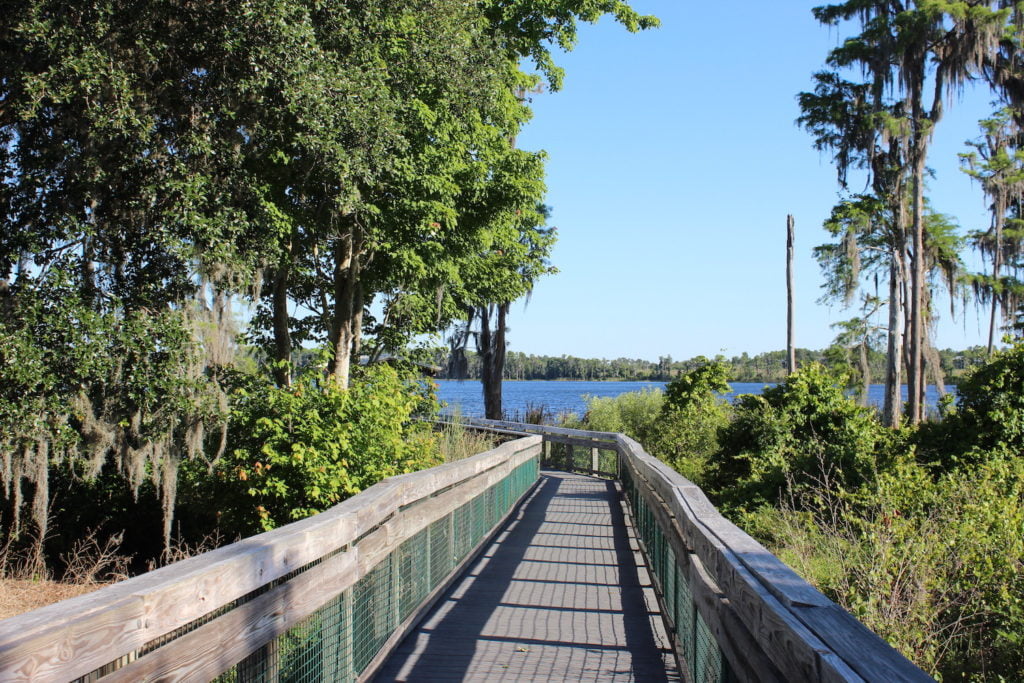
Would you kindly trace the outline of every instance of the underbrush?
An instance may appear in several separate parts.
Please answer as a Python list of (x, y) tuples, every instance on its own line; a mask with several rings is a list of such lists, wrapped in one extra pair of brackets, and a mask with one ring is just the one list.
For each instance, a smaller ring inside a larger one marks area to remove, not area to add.
[(1024, 680), (1024, 461), (1020, 457), (1024, 395), (1024, 346), (1018, 345), (996, 357), (961, 384), (959, 401), (942, 422), (894, 431), (881, 425), (875, 412), (858, 405), (845, 394), (847, 378), (812, 363), (760, 396), (741, 396), (730, 406), (714, 398), (726, 376), (711, 363), (670, 383), (665, 395), (635, 394), (591, 401), (581, 427), (624, 432), (637, 439), (650, 452), (702, 487), (719, 508), (795, 570), (934, 677), (944, 680)]
[(501, 441), (495, 435), (485, 432), (468, 428), (458, 420), (460, 416), (456, 415), (436, 433), (437, 445), (440, 455), (444, 462), (454, 462), (492, 449)]

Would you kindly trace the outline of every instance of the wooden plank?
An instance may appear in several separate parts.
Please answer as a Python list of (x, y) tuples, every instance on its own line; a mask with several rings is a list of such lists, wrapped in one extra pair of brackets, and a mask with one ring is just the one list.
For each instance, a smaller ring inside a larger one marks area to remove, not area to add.
[(858, 674), (868, 681), (885, 680), (893, 683), (934, 681), (931, 677), (914, 665), (869, 629), (838, 605), (834, 604), (826, 607), (814, 606), (810, 607), (798, 606), (793, 610), (797, 617), (812, 630)]
[[(663, 504), (653, 491), (647, 486), (645, 481), (637, 478), (634, 473), (634, 482), (637, 487), (638, 492), (644, 499), (654, 516), (656, 521), (661, 527), (666, 540), (677, 557), (689, 555), (693, 550), (687, 546), (677, 520)], [(628, 467), (632, 463), (627, 463)]]
[(260, 596), (138, 659), (102, 679), (106, 682), (209, 680), (226, 670), (261, 645), (271, 641), (307, 617), (356, 582), (359, 577), (358, 551), (341, 552)]
[(534, 448), (518, 452), (509, 461), (430, 499), (400, 511), (391, 519), (359, 541), (357, 546), (360, 550), (360, 562), (363, 573), (367, 573), (403, 542), (436, 521), (473, 499), (509, 475), (516, 467), (539, 455), (539, 442)]
[(697, 556), (686, 546), (677, 519), (669, 513), (645, 480), (639, 478), (630, 459), (624, 459), (624, 466), (631, 470), (631, 475), (638, 489), (652, 511), (677, 559), (677, 563), (686, 578), (696, 607), (711, 630), (739, 681), (779, 681), (783, 680), (775, 667), (764, 653), (763, 645), (757, 642), (736, 615), (721, 590), (709, 575)]
[(618, 437), (617, 433), (582, 430), (545, 425), (535, 425), (531, 424), (463, 417), (464, 424), (510, 430), (522, 433), (541, 434), (552, 439), (557, 436), (593, 439), (614, 443)]
[(597, 448), (600, 450), (615, 450), (614, 444), (604, 441), (597, 441), (587, 438), (571, 437), (554, 435), (552, 436), (545, 435), (544, 438), (554, 443), (557, 443), (584, 448), (584, 449)]
[[(532, 439), (532, 447), (514, 450), (511, 457), (499, 465), (477, 475), (467, 483), (447, 491), (428, 502), (429, 506), (416, 506), (402, 511), (359, 541), (354, 550), (338, 556), (347, 558), (350, 565), (347, 581), (334, 595), (346, 589), (371, 570), (408, 538), (505, 477), (517, 466), (537, 455), (540, 448), (540, 438)], [(196, 675), (200, 669), (205, 672), (221, 665), (201, 661), (202, 656), (198, 653), (186, 670), (183, 679), (172, 676), (172, 680), (184, 680)], [(155, 651), (163, 654), (160, 662), (149, 666), (162, 672), (156, 678), (168, 675), (165, 671), (168, 662), (173, 662), (175, 655), (172, 643), (177, 648), (178, 640)], [(286, 585), (294, 587), (307, 581), (304, 577), (323, 565), (319, 565), (289, 581)], [(332, 598), (326, 588), (321, 594), (322, 602), (304, 613), (306, 617)], [(275, 637), (305, 616), (299, 615), (269, 637)], [(238, 661), (245, 653), (233, 659), (238, 650), (229, 648), (231, 662)], [(130, 676), (139, 676), (143, 670), (141, 666), (131, 669)], [(251, 627), (245, 631), (249, 643), (255, 642)], [(422, 484), (423, 476), (414, 481), (417, 488)], [(215, 661), (223, 664), (224, 658), (219, 653)], [(223, 616), (210, 623), (221, 622)], [(293, 612), (293, 607), (289, 604), (288, 611)], [(149, 661), (152, 654), (143, 659)], [(217, 675), (222, 669), (211, 674)]]
[[(660, 491), (665, 491), (665, 484), (671, 485), (674, 478), (687, 483), (676, 491), (678, 497), (690, 503), (689, 509), (701, 523), (702, 528), (714, 535), (745, 568), (749, 570), (768, 591), (788, 608), (807, 606), (815, 606), (823, 609), (825, 614), (834, 614), (836, 609), (845, 612), (804, 580), (754, 539), (719, 514), (700, 489), (660, 467), (642, 460), (651, 478), (650, 483), (657, 485)], [(850, 616), (849, 621), (862, 629), (840, 629), (834, 633), (811, 629), (824, 642), (834, 641), (841, 644), (848, 639), (858, 643), (858, 648), (848, 651), (849, 655), (863, 651), (878, 652), (878, 660), (890, 660), (894, 672), (904, 668), (925, 675), (899, 654), (894, 660), (888, 653), (891, 649), (883, 640), (872, 634), (873, 640), (865, 637), (864, 633), (872, 633)], [(842, 666), (827, 662), (823, 663), (826, 669), (857, 668), (853, 660), (843, 657), (846, 663)], [(686, 516), (684, 512), (670, 501), (674, 514)], [(703, 557), (710, 567), (712, 557)], [(804, 610), (801, 614), (814, 614), (818, 612)], [(703, 545), (710, 550), (714, 545)], [(834, 629), (840, 624), (833, 624)]]
[[(626, 460), (638, 481), (637, 488), (648, 486), (659, 494), (663, 491), (671, 496), (667, 503), (680, 526), (686, 541), (726, 595), (737, 616), (784, 677), (793, 680), (860, 680), (859, 676), (835, 658), (822, 659), (820, 654), (829, 652), (826, 646), (800, 621), (750, 572), (721, 539), (705, 526), (687, 502), (684, 493), (669, 480), (672, 475), (657, 467), (645, 453), (638, 457), (637, 444), (627, 437), (623, 440)], [(721, 517), (701, 493), (692, 500), (708, 518)], [(689, 489), (693, 485), (679, 476)], [(797, 577), (800, 583), (807, 584)]]
[(691, 544), (704, 566), (708, 568), (738, 616), (783, 676), (789, 680), (859, 681), (863, 680), (843, 663), (833, 658), (822, 658), (819, 654), (831, 652), (826, 645), (812, 632), (755, 577), (735, 556), (726, 545), (691, 515), (679, 518), (683, 527), (688, 530)]
[[(426, 627), (411, 633), (384, 665), (377, 680), (625, 680), (654, 681), (666, 679), (664, 641), (659, 624), (654, 623), (642, 598), (646, 581), (638, 575), (616, 499), (607, 482), (559, 472), (550, 474), (512, 526), (485, 553), (486, 561), (480, 561), (425, 622)], [(629, 562), (618, 564), (619, 553), (628, 553)]]
[(762, 644), (757, 642), (746, 627), (739, 619), (725, 596), (695, 555), (691, 555), (687, 573), (688, 583), (695, 606), (714, 636), (734, 675), (738, 680), (774, 683), (784, 680), (765, 652)]

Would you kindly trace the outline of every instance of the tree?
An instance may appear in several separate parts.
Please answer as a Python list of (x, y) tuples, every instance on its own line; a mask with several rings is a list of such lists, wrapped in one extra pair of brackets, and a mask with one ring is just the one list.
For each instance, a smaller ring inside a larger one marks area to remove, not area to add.
[(793, 284), (793, 257), (794, 229), (793, 216), (787, 215), (787, 265), (786, 269), (787, 277), (787, 373), (792, 374), (796, 369), (796, 358), (794, 338)]
[(989, 230), (972, 234), (972, 240), (977, 249), (992, 262), (992, 275), (975, 275), (968, 278), (976, 297), (982, 300), (988, 299), (991, 306), (987, 352), (992, 353), (995, 338), (997, 309), (1001, 309), (1004, 323), (1017, 306), (1023, 288), (1014, 276), (1003, 277), (1003, 268), (1014, 264), (1011, 260), (1019, 254), (1024, 238), (1019, 226), (1019, 219), (1007, 218), (1012, 208), (1019, 213), (1024, 187), (1024, 150), (1019, 149), (1021, 134), (1013, 108), (1003, 108), (991, 118), (979, 121), (984, 136), (967, 144), (974, 150), (960, 155), (963, 170), (980, 184), (983, 191), (991, 202), (992, 221)]
[[(837, 73), (819, 74), (819, 97), (809, 101), (802, 119), (816, 128), (819, 146), (837, 149), (837, 161), (843, 170), (853, 164), (873, 161), (877, 138), (889, 137), (889, 151), (894, 153), (893, 142), (899, 140), (898, 156), (890, 153), (899, 186), (908, 175), (911, 190), (910, 211), (910, 265), (908, 357), (909, 418), (914, 424), (921, 419), (924, 393), (925, 283), (925, 238), (924, 177), (931, 134), (942, 116), (944, 99), (957, 91), (972, 73), (981, 73), (998, 51), (1010, 13), (1000, 2), (882, 2), (875, 0), (852, 0), (817, 8), (813, 11), (820, 22), (833, 26), (845, 21), (859, 20), (862, 32), (831, 52), (828, 61), (839, 70), (859, 66), (870, 78), (870, 85), (855, 85), (841, 80)], [(887, 183), (886, 191), (875, 194), (892, 202), (902, 227), (907, 206), (902, 190)], [(883, 104), (885, 93), (895, 90), (897, 106)], [(925, 105), (925, 86), (931, 87), (931, 105)], [(878, 169), (871, 168), (873, 178), (879, 178)], [(893, 415), (887, 414), (891, 425), (896, 421)]]

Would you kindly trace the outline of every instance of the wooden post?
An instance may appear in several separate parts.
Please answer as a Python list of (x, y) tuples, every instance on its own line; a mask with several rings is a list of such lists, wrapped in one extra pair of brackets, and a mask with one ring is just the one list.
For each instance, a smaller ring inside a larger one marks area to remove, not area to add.
[(549, 466), (551, 466), (552, 462), (552, 442), (545, 438), (543, 442), (543, 451), (544, 455), (542, 464)]
[(599, 469), (600, 452), (598, 448), (594, 447), (596, 448), (592, 448), (591, 467), (591, 472), (597, 472)]
[(794, 333), (794, 276), (793, 272), (794, 250), (794, 220), (792, 215), (787, 215), (787, 265), (786, 269), (787, 283), (787, 373), (792, 374), (796, 369)]

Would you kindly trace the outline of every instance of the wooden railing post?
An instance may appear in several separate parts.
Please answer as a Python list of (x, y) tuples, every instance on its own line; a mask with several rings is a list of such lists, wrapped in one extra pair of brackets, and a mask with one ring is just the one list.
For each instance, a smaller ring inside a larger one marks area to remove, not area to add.
[(599, 472), (600, 451), (597, 447), (590, 449), (592, 450), (591, 457), (591, 472)]

